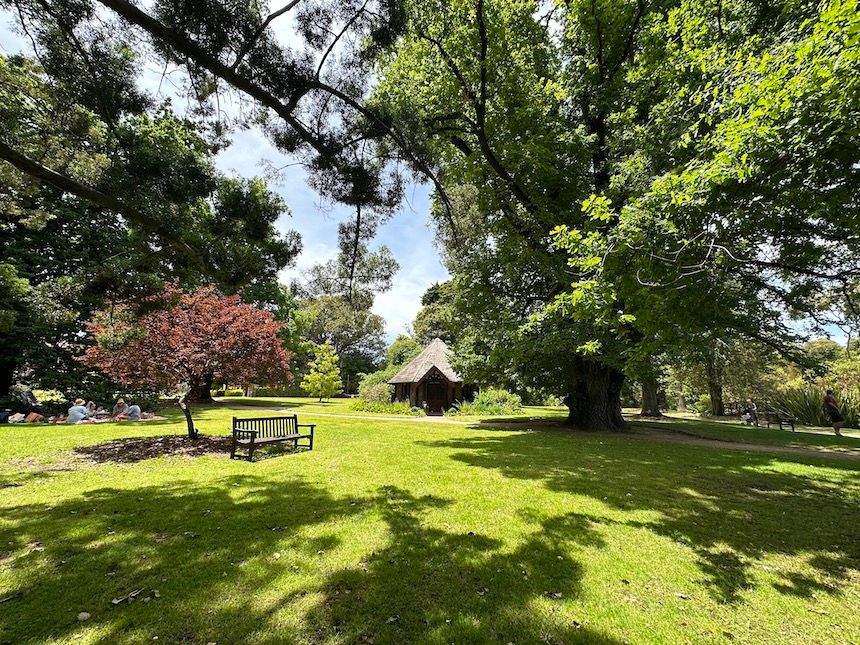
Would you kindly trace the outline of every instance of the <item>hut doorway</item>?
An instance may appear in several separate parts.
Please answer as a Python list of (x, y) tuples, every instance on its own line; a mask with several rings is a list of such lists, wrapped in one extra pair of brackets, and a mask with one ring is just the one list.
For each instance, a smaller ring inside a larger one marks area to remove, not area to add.
[(427, 398), (428, 412), (436, 414), (442, 414), (448, 405), (447, 396), (447, 383), (443, 382), (427, 382)]

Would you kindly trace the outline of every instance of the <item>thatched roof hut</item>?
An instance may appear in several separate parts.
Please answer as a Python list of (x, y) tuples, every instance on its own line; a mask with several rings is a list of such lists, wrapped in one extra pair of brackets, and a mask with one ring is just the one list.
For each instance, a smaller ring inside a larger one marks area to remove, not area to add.
[(441, 339), (436, 338), (413, 359), (387, 382), (395, 386), (395, 401), (407, 401), (414, 406), (423, 406), (425, 402), (429, 412), (439, 413), (449, 408), (456, 401), (462, 401), (465, 395), (471, 397), (471, 388), (464, 385), (461, 376), (451, 367), (450, 360), (452, 352)]

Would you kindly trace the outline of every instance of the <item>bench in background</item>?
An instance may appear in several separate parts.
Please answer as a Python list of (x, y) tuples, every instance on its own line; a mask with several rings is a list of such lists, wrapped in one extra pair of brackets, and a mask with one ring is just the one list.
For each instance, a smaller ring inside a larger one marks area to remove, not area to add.
[[(261, 446), (284, 442), (292, 442), (295, 449), (299, 446), (299, 440), (307, 440), (306, 448), (313, 450), (314, 424), (298, 424), (297, 415), (288, 416), (253, 418), (241, 418), (233, 417), (231, 459), (236, 457), (237, 447), (247, 447), (249, 461), (253, 461), (253, 454), (255, 449)], [(301, 432), (300, 428), (307, 428), (310, 432)]]
[(778, 425), (779, 429), (783, 430), (785, 426), (789, 426), (794, 433), (796, 419), (793, 415), (783, 410), (773, 407), (768, 409), (764, 412), (764, 416), (767, 423), (767, 427), (770, 428), (772, 423)]

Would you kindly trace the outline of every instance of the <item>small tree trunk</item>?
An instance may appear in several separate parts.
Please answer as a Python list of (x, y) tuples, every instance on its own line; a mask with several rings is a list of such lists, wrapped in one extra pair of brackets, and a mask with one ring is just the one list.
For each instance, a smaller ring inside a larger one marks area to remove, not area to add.
[(195, 379), (190, 382), (190, 389), (186, 397), (186, 401), (197, 403), (213, 403), (211, 392), (214, 379), (214, 374), (205, 374), (199, 379)]
[(595, 361), (582, 360), (577, 362), (577, 368), (572, 372), (565, 403), (569, 409), (567, 424), (576, 428), (592, 430), (620, 430), (626, 425), (621, 413), (621, 391), (624, 380), (624, 373)]
[(678, 396), (677, 403), (677, 407), (679, 412), (687, 412), (688, 410), (686, 400), (684, 395), (682, 391), (679, 391)]
[(178, 404), (184, 414), (186, 420), (188, 436), (191, 440), (197, 438), (198, 432), (194, 424), (191, 413), (190, 407), (188, 404), (186, 395), (182, 395), (178, 400)]
[(658, 418), (663, 416), (659, 407), (658, 394), (658, 383), (656, 379), (644, 379), (642, 382), (642, 404), (640, 416), (654, 417)]

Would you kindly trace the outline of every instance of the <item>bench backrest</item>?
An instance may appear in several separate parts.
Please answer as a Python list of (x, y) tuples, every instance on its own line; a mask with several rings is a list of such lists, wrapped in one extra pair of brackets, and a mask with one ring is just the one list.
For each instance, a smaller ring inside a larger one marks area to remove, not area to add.
[(247, 430), (253, 430), (257, 432), (257, 436), (261, 438), (285, 436), (298, 433), (297, 415), (291, 416), (268, 417), (258, 418), (233, 418), (233, 425), (234, 429)]

